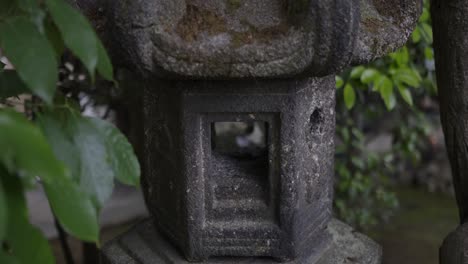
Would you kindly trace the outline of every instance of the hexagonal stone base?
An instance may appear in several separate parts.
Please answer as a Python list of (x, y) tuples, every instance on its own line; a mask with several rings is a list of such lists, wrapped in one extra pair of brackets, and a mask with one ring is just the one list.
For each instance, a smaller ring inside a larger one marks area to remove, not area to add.
[[(171, 244), (167, 242), (165, 238), (159, 234), (151, 220), (148, 220), (105, 246), (102, 251), (102, 264), (151, 264), (178, 263), (183, 264), (188, 263)], [(331, 235), (333, 241), (326, 247), (311, 254), (308, 258), (296, 260), (287, 264), (381, 264), (382, 252), (380, 246), (365, 236), (357, 232), (347, 225), (337, 220), (332, 220), (328, 226), (328, 231)], [(279, 262), (269, 259), (247, 258), (216, 258), (204, 263), (209, 264), (240, 264), (247, 263), (270, 264)]]

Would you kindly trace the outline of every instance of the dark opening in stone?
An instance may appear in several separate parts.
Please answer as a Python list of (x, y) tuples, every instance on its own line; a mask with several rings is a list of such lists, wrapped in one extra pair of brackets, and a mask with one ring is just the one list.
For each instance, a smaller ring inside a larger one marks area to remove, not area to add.
[(310, 123), (311, 133), (322, 133), (322, 123), (324, 122), (324, 118), (321, 109), (317, 108), (318, 109), (315, 109), (310, 117)]
[(218, 221), (223, 221), (239, 217), (244, 220), (247, 217), (254, 217), (258, 222), (270, 218), (270, 210), (269, 206), (270, 194), (268, 136), (268, 122), (213, 122), (212, 125), (212, 166), (214, 174), (211, 178), (212, 182), (212, 217)]

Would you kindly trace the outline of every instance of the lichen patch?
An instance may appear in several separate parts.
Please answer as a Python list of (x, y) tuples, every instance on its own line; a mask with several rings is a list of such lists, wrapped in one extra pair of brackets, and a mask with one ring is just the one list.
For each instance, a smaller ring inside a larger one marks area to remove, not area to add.
[(405, 8), (405, 6), (401, 7), (403, 1), (399, 0), (373, 0), (374, 5), (379, 14), (385, 17), (393, 18), (396, 22), (400, 22), (403, 18), (402, 15), (401, 10)]
[(386, 24), (382, 21), (379, 20), (375, 18), (365, 18), (364, 20), (363, 18), (362, 24), (368, 32), (373, 33), (377, 33), (383, 28), (385, 28)]
[(250, 25), (248, 30), (244, 32), (231, 32), (232, 40), (232, 44), (234, 48), (237, 48), (249, 44), (253, 44), (254, 42), (261, 43), (270, 43), (274, 39), (281, 35), (286, 34), (289, 28), (286, 24), (282, 24), (277, 26), (263, 29), (258, 29)]
[[(238, 48), (242, 46), (255, 43), (268, 43), (270, 42), (279, 36), (287, 33), (289, 29), (288, 25), (284, 23), (277, 26), (261, 29), (256, 28), (245, 21), (243, 21), (247, 28), (245, 31), (235, 31), (228, 28), (225, 18), (210, 10), (204, 9), (194, 5), (188, 4), (186, 9), (186, 13), (176, 26), (175, 33), (185, 41), (189, 43), (196, 41), (203, 34), (210, 36), (226, 33), (231, 36), (231, 47)], [(168, 26), (165, 30), (169, 31)]]
[(227, 27), (224, 18), (211, 11), (206, 9), (202, 9), (194, 5), (187, 5), (186, 12), (183, 18), (179, 22), (176, 28), (176, 33), (183, 39), (188, 42), (194, 42), (202, 32), (206, 32), (207, 34), (212, 35), (218, 34), (227, 31)]

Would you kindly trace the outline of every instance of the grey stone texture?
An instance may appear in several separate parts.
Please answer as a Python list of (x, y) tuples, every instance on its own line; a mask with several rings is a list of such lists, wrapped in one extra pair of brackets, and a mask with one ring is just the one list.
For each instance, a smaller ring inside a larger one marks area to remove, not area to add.
[[(266, 77), (270, 78), (301, 76), (324, 76), (338, 72), (351, 64), (362, 64), (384, 55), (403, 45), (412, 31), (421, 10), (421, 0), (133, 0), (100, 0), (106, 15), (105, 34), (113, 50), (115, 61), (121, 60), (122, 64), (133, 69), (146, 76), (226, 79), (231, 78)], [(89, 6), (89, 0), (81, 0), (83, 6)]]
[[(310, 248), (320, 247), (326, 239), (323, 229), (331, 217), (333, 193), (333, 171), (335, 116), (334, 110), (335, 100), (334, 76), (316, 79), (244, 81), (157, 81), (144, 87), (145, 127), (145, 154), (147, 169), (143, 182), (148, 207), (160, 228), (184, 253), (189, 260), (204, 260), (212, 256), (269, 256), (284, 260), (292, 259), (309, 252)], [(268, 153), (256, 159), (229, 156), (215, 152), (211, 141), (213, 123), (220, 121), (266, 122), (268, 129)]]
[[(135, 228), (104, 247), (102, 251), (102, 264), (116, 264), (114, 263), (137, 264), (174, 263), (186, 264), (190, 263), (162, 236), (151, 221), (147, 221), (135, 227)], [(320, 248), (319, 254), (312, 254), (307, 257), (288, 262), (285, 264), (349, 264), (353, 263), (366, 264), (381, 264), (382, 252), (379, 246), (374, 242), (366, 237), (361, 235), (345, 224), (337, 220), (333, 219), (328, 224), (325, 231), (329, 234), (330, 238), (324, 246)], [(249, 263), (262, 264), (270, 264), (277, 263), (275, 260), (266, 258), (261, 259), (245, 257), (246, 258), (221, 258), (211, 259), (205, 264), (245, 264)]]

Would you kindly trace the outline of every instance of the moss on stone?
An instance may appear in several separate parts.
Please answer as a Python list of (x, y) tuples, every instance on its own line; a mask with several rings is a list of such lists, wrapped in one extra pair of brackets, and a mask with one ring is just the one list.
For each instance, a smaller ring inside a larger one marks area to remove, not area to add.
[(398, 22), (402, 21), (404, 17), (403, 18), (402, 13), (400, 8), (394, 8), (400, 5), (401, 0), (373, 0), (373, 3), (376, 9), (379, 13), (381, 15), (385, 17), (390, 17), (394, 19)]
[(186, 10), (184, 17), (180, 20), (176, 28), (177, 34), (187, 42), (192, 42), (197, 39), (201, 32), (206, 32), (210, 35), (226, 32), (227, 28), (225, 20), (220, 16), (210, 10), (200, 8), (194, 5), (188, 4)]
[(372, 17), (366, 17), (368, 18), (364, 18), (361, 23), (365, 28), (367, 32), (374, 33), (374, 34), (379, 32), (379, 30), (385, 28), (386, 25), (387, 27), (386, 23), (376, 18)]
[(228, 0), (227, 3), (227, 7), (229, 12), (233, 12), (238, 9), (242, 6), (242, 0)]
[[(183, 39), (188, 42), (196, 41), (202, 32), (204, 32), (209, 35), (214, 35), (222, 33), (227, 33), (231, 35), (231, 44), (235, 49), (244, 45), (251, 44), (255, 42), (260, 43), (268, 43), (279, 36), (284, 34), (288, 31), (288, 27), (286, 23), (276, 26), (263, 29), (259, 29), (251, 25), (247, 22), (243, 20), (243, 24), (249, 28), (245, 31), (240, 32), (229, 29), (224, 18), (211, 10), (203, 9), (197, 6), (188, 4), (186, 9), (186, 13), (176, 26), (175, 32)], [(241, 0), (229, 0), (232, 1), (241, 2)]]
[(285, 23), (277, 26), (263, 29), (259, 29), (249, 24), (249, 29), (244, 32), (230, 32), (232, 37), (232, 45), (235, 49), (244, 45), (251, 44), (255, 42), (260, 43), (268, 43), (279, 36), (284, 34), (288, 31), (288, 27)]

